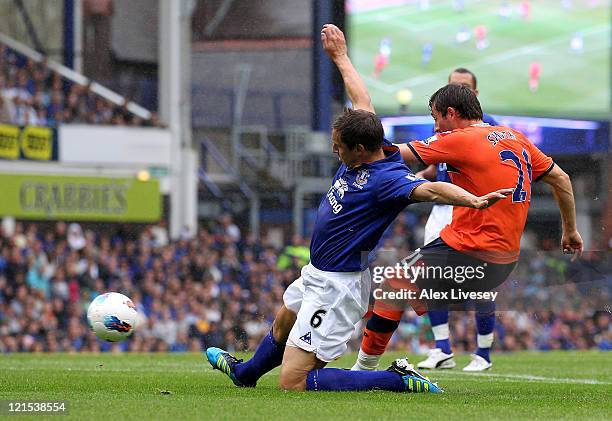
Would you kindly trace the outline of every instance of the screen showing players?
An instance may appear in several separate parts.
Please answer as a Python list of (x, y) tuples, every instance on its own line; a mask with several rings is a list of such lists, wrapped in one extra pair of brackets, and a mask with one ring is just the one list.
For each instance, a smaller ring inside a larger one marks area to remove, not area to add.
[(353, 61), (366, 81), (378, 113), (390, 115), (428, 113), (428, 97), (445, 83), (450, 72), (456, 67), (465, 67), (476, 74), (481, 102), (486, 113), (575, 118), (609, 119), (610, 110), (610, 94), (611, 0), (511, 0), (480, 1), (474, 0), (346, 0), (349, 44)]
[[(540, 149), (547, 154), (557, 156), (563, 155), (607, 153), (610, 149), (610, 124), (606, 121), (578, 120), (510, 116), (494, 115), (493, 117), (502, 125), (511, 127), (522, 132)], [(402, 143), (418, 139), (425, 139), (431, 136), (433, 129), (433, 120), (428, 116), (397, 116), (381, 118), (386, 138), (397, 143)]]

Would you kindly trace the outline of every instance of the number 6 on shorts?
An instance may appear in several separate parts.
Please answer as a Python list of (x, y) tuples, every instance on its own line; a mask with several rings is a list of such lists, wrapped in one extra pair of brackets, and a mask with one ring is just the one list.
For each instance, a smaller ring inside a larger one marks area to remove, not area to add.
[(321, 325), (322, 321), (322, 316), (326, 315), (326, 310), (317, 310), (313, 315), (310, 321), (310, 325), (314, 328), (318, 328)]

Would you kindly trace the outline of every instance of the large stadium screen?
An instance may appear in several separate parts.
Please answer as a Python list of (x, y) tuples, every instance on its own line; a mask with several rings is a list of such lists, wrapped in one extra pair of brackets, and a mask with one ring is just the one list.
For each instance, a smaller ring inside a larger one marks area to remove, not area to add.
[(610, 96), (611, 0), (540, 0), (536, 1), (470, 0), (346, 0), (350, 53), (357, 68), (366, 81), (378, 113), (390, 115), (404, 113), (420, 114), (429, 112), (427, 105), (429, 96), (446, 82), (449, 73), (456, 67), (466, 67), (477, 75), (481, 102), (486, 113), (610, 119)]
[[(508, 116), (494, 115), (493, 117), (502, 125), (508, 126), (523, 132), (541, 150), (547, 154), (555, 156), (578, 154), (588, 154), (607, 153), (610, 148), (610, 124), (606, 121), (555, 119), (518, 116)], [(381, 118), (385, 132), (386, 138), (397, 143), (402, 143), (418, 139), (424, 139), (429, 137), (433, 131), (433, 120), (428, 116), (395, 116)]]

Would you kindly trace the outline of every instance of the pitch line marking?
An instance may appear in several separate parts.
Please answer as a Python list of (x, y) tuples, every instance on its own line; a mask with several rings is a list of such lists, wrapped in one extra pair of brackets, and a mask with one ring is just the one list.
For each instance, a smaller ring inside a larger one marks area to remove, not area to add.
[(487, 377), (498, 378), (510, 381), (528, 381), (548, 383), (584, 384), (603, 385), (611, 385), (612, 382), (601, 381), (594, 379), (564, 378), (549, 377), (541, 376), (518, 374), (481, 373), (468, 373), (458, 372), (446, 374), (442, 372), (436, 374), (441, 374), (441, 378), (454, 378), (463, 380), (467, 377)]

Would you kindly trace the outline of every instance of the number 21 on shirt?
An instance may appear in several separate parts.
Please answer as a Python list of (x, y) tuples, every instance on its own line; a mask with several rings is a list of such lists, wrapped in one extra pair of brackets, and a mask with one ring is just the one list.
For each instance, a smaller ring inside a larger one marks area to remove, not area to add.
[[(518, 180), (512, 196), (513, 203), (518, 203), (525, 202), (530, 195), (532, 176), (532, 166), (530, 162), (530, 156), (524, 148), (522, 151), (522, 157), (524, 158), (525, 168), (523, 168), (523, 164), (520, 159), (514, 151), (506, 149), (500, 152), (500, 157), (502, 161), (512, 161), (518, 170)], [(529, 183), (526, 190), (524, 185), (525, 177), (525, 172), (527, 172)]]

